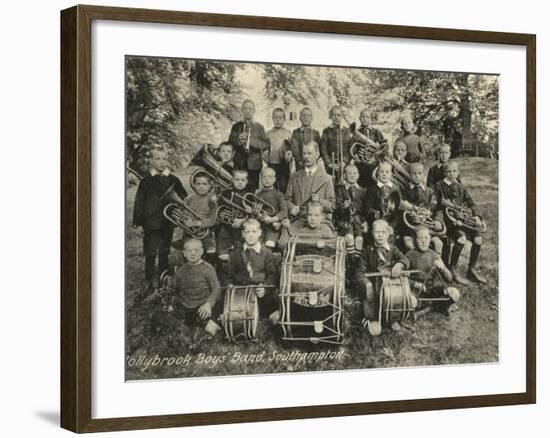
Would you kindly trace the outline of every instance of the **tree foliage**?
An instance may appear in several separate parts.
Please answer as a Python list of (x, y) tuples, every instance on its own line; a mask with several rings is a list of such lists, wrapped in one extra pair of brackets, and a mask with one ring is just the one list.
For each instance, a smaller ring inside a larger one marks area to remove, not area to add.
[(233, 118), (237, 114), (241, 91), (241, 86), (234, 77), (238, 64), (220, 63), (205, 61), (180, 60), (164, 58), (147, 58), (129, 57), (126, 64), (127, 92), (126, 98), (127, 122), (126, 138), (128, 162), (136, 164), (151, 147), (158, 146), (166, 148), (170, 153), (173, 165), (177, 166), (184, 155), (188, 154), (200, 144), (225, 134), (225, 126), (228, 116)]

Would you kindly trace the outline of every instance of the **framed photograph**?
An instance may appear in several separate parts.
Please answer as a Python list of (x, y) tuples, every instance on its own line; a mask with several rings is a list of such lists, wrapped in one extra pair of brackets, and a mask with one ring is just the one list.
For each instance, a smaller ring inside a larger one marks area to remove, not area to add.
[(387, 25), (87, 6), (76, 6), (61, 12), (61, 235), (61, 426), (76, 433), (535, 403), (536, 364), (535, 35)]

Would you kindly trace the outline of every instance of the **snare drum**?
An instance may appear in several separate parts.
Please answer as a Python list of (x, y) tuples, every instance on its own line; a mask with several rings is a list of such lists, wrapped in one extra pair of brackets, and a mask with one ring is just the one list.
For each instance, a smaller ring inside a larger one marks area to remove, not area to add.
[(396, 322), (405, 321), (412, 317), (414, 311), (417, 305), (417, 298), (411, 293), (409, 280), (407, 276), (403, 275), (398, 278), (392, 278), (384, 277), (382, 283), (380, 291), (379, 323), (388, 325)]
[(281, 270), (280, 292), (281, 324), (284, 340), (319, 342), (339, 344), (343, 343), (343, 302), (345, 275), (345, 257), (346, 249), (344, 237), (320, 238), (305, 236), (293, 236), (288, 243)]
[(225, 294), (222, 321), (227, 339), (236, 343), (249, 342), (255, 340), (259, 313), (258, 300), (255, 293), (257, 286), (234, 286), (227, 288)]

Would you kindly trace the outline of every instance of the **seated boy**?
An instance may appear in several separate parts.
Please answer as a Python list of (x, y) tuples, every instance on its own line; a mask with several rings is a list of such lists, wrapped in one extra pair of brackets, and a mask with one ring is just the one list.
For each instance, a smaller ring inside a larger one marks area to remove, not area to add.
[[(448, 237), (455, 241), (451, 252), (449, 265), (454, 281), (460, 284), (467, 284), (467, 281), (458, 273), (457, 266), (461, 253), (468, 239), (472, 242), (469, 259), (467, 275), (468, 279), (476, 283), (485, 283), (486, 281), (475, 269), (483, 241), (480, 232), (465, 227), (458, 223), (454, 224), (446, 218), (447, 232)], [(462, 184), (458, 182), (459, 171), (458, 164), (451, 160), (446, 167), (446, 177), (435, 186), (441, 195), (440, 208), (440, 212), (449, 206), (464, 206), (472, 210), (473, 219), (477, 225), (481, 227), (483, 221), (476, 209), (476, 204), (466, 188)]]
[(183, 320), (184, 325), (203, 327), (208, 334), (214, 336), (221, 327), (214, 321), (218, 319), (221, 312), (223, 304), (220, 299), (221, 291), (219, 282), (214, 267), (202, 259), (203, 251), (203, 245), (201, 241), (191, 237), (183, 243), (183, 254), (186, 262), (177, 269), (175, 275), (174, 288), (175, 298), (173, 311), (157, 311), (152, 315), (153, 326), (172, 328), (177, 326)]
[[(445, 265), (439, 254), (429, 248), (431, 238), (429, 229), (425, 227), (420, 227), (416, 232), (416, 247), (407, 252), (406, 256), (410, 263), (409, 269), (421, 271), (411, 275), (411, 286), (418, 294), (422, 294), (426, 298), (434, 298), (449, 297), (449, 301), (444, 302), (444, 309), (459, 300), (460, 296), (458, 289), (451, 287), (447, 288), (444, 283), (433, 287), (428, 290), (426, 288), (426, 280), (435, 279), (436, 274), (440, 276), (441, 280), (448, 282), (452, 281), (452, 275)], [(434, 273), (436, 269), (439, 274)]]
[(267, 167), (261, 170), (261, 184), (263, 188), (257, 191), (256, 196), (264, 201), (273, 207), (275, 212), (272, 216), (263, 215), (260, 219), (262, 223), (262, 231), (265, 244), (270, 249), (276, 248), (281, 232), (281, 221), (287, 217), (287, 206), (286, 201), (282, 193), (275, 189), (274, 186), (276, 179), (276, 174), (274, 168)]
[(283, 225), (288, 228), (290, 235), (304, 235), (322, 238), (331, 238), (335, 236), (335, 232), (332, 224), (326, 220), (323, 207), (321, 203), (312, 201), (307, 203), (306, 208), (306, 218), (297, 220), (292, 223), (288, 222), (288, 219), (285, 220)]
[[(163, 197), (172, 186), (178, 197), (185, 198), (187, 194), (179, 178), (170, 173), (166, 151), (160, 148), (156, 148), (150, 151), (149, 163), (151, 170), (140, 182), (136, 194), (134, 203), (133, 222), (134, 227), (143, 227), (143, 250), (145, 258), (145, 271), (146, 287), (138, 298), (143, 298), (152, 292), (159, 275), (168, 268), (171, 245), (174, 229), (174, 225), (164, 217), (163, 212), (166, 201)], [(156, 272), (156, 262), (158, 256), (158, 269)]]
[(394, 230), (399, 223), (399, 212), (392, 208), (389, 201), (395, 191), (401, 197), (400, 189), (391, 181), (392, 173), (392, 167), (390, 163), (386, 161), (382, 161), (378, 167), (376, 184), (369, 187), (367, 191), (366, 200), (367, 209), (366, 218), (370, 228), (373, 222), (378, 219), (383, 219), (389, 223), (390, 227), (390, 235), (393, 235)]
[(275, 324), (278, 320), (278, 303), (276, 289), (278, 282), (278, 274), (277, 261), (270, 249), (261, 243), (262, 232), (260, 222), (254, 218), (247, 218), (242, 225), (242, 236), (244, 240), (244, 244), (238, 246), (230, 253), (226, 279), (226, 286), (238, 286), (257, 285), (256, 294), (259, 299), (260, 316), (264, 317), (268, 316)]
[[(211, 179), (208, 174), (200, 172), (196, 174), (191, 182), (191, 187), (195, 192), (184, 199), (185, 204), (198, 214), (199, 219), (195, 221), (190, 221), (185, 224), (191, 227), (196, 227), (209, 230), (208, 234), (203, 240), (203, 245), (206, 250), (206, 254), (210, 256), (214, 254), (216, 250), (215, 245), (214, 228), (217, 219), (216, 215), (217, 207), (217, 203), (215, 197), (211, 196), (210, 192), (211, 188)], [(184, 240), (191, 236), (183, 235)]]
[[(231, 225), (220, 223), (219, 225), (216, 242), (218, 258), (223, 261), (227, 261), (229, 252), (236, 246), (238, 246), (242, 241), (240, 230), (242, 224), (247, 216), (240, 208), (234, 208), (233, 213), (234, 219)], [(233, 170), (233, 189), (223, 192), (218, 203), (219, 206), (233, 204), (243, 207), (242, 200), (245, 195), (250, 192), (248, 184), (248, 174), (246, 170)]]
[[(409, 268), (409, 261), (399, 250), (395, 245), (389, 243), (390, 227), (388, 223), (382, 219), (374, 220), (372, 227), (373, 242), (365, 246), (363, 253), (363, 257), (357, 257), (353, 275), (357, 298), (362, 301), (363, 309), (363, 326), (367, 328), (372, 335), (379, 335), (381, 328), (378, 323), (380, 290), (382, 277), (373, 277), (377, 280), (375, 285), (363, 275), (367, 273), (384, 272), (394, 278), (398, 278), (401, 274), (402, 270)], [(393, 323), (392, 328), (397, 331), (400, 327), (398, 323)]]
[(366, 189), (358, 185), (359, 173), (357, 166), (353, 164), (348, 164), (344, 169), (344, 184), (336, 184), (335, 191), (336, 199), (335, 220), (335, 224), (339, 233), (345, 236), (347, 247), (361, 250), (363, 246), (363, 233), (368, 231), (367, 223), (364, 218), (364, 212), (366, 196)]
[[(446, 174), (445, 175), (446, 166), (451, 156), (451, 147), (447, 144), (443, 144), (437, 148), (437, 153), (438, 161), (429, 169), (427, 177), (427, 184), (430, 188), (435, 189), (437, 183), (445, 178)], [(460, 176), (458, 176), (456, 181), (461, 182)]]
[[(401, 208), (405, 210), (423, 209), (428, 211), (433, 215), (435, 209), (437, 204), (434, 205), (434, 193), (432, 189), (424, 185), (424, 165), (420, 162), (410, 164), (409, 171), (412, 182), (409, 187), (404, 190), (402, 194)], [(414, 241), (415, 231), (403, 224), (401, 228), (401, 233), (404, 247), (408, 250), (414, 249)], [(443, 245), (441, 239), (434, 235), (431, 239), (434, 249), (437, 254), (441, 254)], [(444, 228), (442, 222), (436, 218), (435, 221), (434, 232), (440, 231)]]

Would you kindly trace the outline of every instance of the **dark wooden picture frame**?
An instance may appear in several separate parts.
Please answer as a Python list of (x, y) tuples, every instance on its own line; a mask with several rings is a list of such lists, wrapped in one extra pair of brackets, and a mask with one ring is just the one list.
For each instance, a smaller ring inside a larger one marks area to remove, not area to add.
[[(264, 17), (87, 6), (76, 6), (61, 12), (61, 378), (61, 426), (75, 432), (89, 432), (199, 425), (343, 416), (536, 403), (536, 129), (536, 36), (531, 34), (508, 33), (371, 24)], [(526, 47), (526, 143), (527, 147), (526, 276), (526, 391), (521, 393), (343, 404), (171, 415), (92, 419), (92, 290), (91, 286), (92, 210), (92, 159), (91, 155), (92, 115), (91, 66), (92, 20), (107, 20), (290, 31), (463, 42), (517, 45)]]

